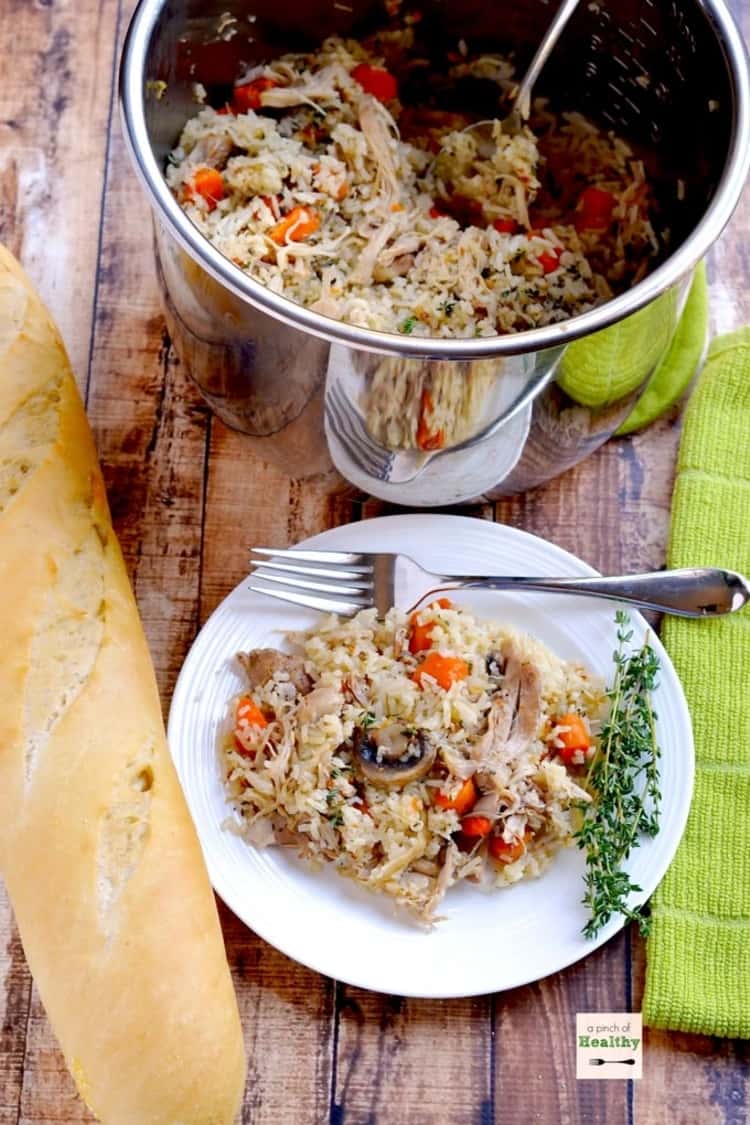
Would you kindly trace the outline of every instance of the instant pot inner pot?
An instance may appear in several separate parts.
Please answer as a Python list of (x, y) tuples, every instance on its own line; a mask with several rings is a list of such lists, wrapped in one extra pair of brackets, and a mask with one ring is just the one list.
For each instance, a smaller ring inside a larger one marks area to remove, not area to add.
[[(536, 93), (550, 98), (554, 109), (580, 111), (605, 128), (613, 128), (630, 141), (644, 161), (660, 202), (659, 227), (670, 230), (669, 250), (675, 250), (700, 220), (718, 184), (729, 147), (733, 117), (733, 99), (724, 58), (701, 5), (683, 0), (591, 0), (576, 11), (546, 67)], [(330, 34), (359, 37), (388, 21), (382, 4), (350, 0), (345, 4), (309, 0), (304, 5), (268, 0), (253, 4), (197, 1), (165, 4), (151, 39), (146, 78), (167, 84), (162, 97), (146, 97), (148, 133), (158, 161), (163, 165), (186, 120), (196, 113), (195, 83), (204, 85), (209, 103), (220, 106), (246, 67), (290, 51), (313, 48)], [(531, 0), (508, 4), (463, 0), (459, 5), (417, 0), (402, 11), (418, 9), (424, 15), (419, 28), (438, 60), (462, 38), (470, 48), (510, 54), (522, 73), (559, 1)], [(496, 113), (496, 104), (488, 92), (487, 106), (476, 106), (479, 115)]]

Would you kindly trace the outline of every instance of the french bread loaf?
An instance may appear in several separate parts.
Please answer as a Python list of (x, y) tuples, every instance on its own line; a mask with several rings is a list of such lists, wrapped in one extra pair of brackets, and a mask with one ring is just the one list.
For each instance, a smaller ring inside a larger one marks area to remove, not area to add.
[(240, 1023), (216, 908), (199, 846), (168, 751), (152, 664), (109, 513), (92, 437), (60, 337), (19, 264), (0, 247), (0, 802), (0, 868), (12, 903), (30, 969), (81, 1096), (104, 1125), (221, 1125), (234, 1121), (242, 1095), (245, 1065)]

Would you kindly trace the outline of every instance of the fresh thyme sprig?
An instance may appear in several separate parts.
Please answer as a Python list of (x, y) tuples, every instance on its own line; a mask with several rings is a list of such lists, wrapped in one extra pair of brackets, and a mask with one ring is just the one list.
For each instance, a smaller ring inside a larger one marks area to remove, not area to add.
[(583, 900), (591, 915), (582, 933), (591, 939), (617, 912), (638, 923), (642, 934), (646, 935), (651, 920), (641, 907), (631, 908), (626, 904), (630, 893), (642, 891), (622, 868), (640, 835), (655, 836), (658, 831), (660, 798), (658, 761), (659, 757), (651, 695), (657, 683), (659, 660), (647, 639), (636, 652), (628, 648), (633, 635), (628, 614), (618, 610), (616, 617), (618, 647), (613, 655), (615, 666), (614, 684), (608, 693), (611, 703), (610, 713), (602, 728), (599, 749), (591, 764), (587, 780), (595, 800), (582, 806), (583, 823), (576, 835), (578, 846), (586, 851), (586, 893)]

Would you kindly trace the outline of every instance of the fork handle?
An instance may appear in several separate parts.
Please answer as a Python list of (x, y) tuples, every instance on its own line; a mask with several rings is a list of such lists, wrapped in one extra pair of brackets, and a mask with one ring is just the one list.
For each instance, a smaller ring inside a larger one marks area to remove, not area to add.
[(609, 599), (644, 608), (686, 617), (718, 616), (740, 609), (750, 598), (750, 584), (738, 573), (717, 568), (689, 568), (618, 577), (569, 578), (482, 576), (441, 576), (444, 582), (463, 588), (514, 589), (530, 589), (552, 593), (576, 593), (597, 598)]

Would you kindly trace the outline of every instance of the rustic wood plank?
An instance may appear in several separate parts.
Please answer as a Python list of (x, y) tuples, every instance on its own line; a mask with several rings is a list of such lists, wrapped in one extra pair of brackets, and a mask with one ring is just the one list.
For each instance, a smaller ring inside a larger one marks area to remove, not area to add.
[(277, 1125), (281, 1122), (314, 1123), (328, 1120), (333, 1044), (334, 982), (294, 962), (260, 939), (223, 907), (221, 913), (228, 953), (239, 1004), (249, 1062), (248, 1077), (242, 1111), (242, 1125)]
[(20, 1125), (63, 1125), (87, 1125), (95, 1120), (78, 1095), (75, 1086), (48, 1022), (37, 989), (33, 988), (29, 1018), (23, 1077), (23, 1088), (18, 1117), (13, 1119)]
[[(131, 264), (124, 246), (113, 243), (104, 247), (103, 259), (113, 258), (98, 310), (89, 412), (100, 452), (115, 525), (130, 574), (154, 662), (165, 711), (183, 658), (194, 635), (197, 618), (203, 502), (203, 478), (208, 412), (173, 352), (161, 319), (155, 285), (147, 300), (142, 272), (144, 246), (133, 243)], [(141, 295), (128, 302), (125, 293)]]
[(628, 1120), (628, 1082), (577, 1081), (575, 1077), (575, 1016), (578, 1011), (629, 1011), (627, 968), (627, 938), (621, 935), (571, 968), (525, 988), (498, 995), (496, 1005), (496, 1122), (558, 1122), (562, 1125), (596, 1125), (600, 1122), (625, 1125)]
[(89, 360), (108, 127), (113, 88), (113, 67), (119, 0), (79, 0), (76, 5), (10, 0), (3, 5), (2, 48), (6, 64), (0, 91), (0, 238), (21, 258), (60, 327), (81, 387), (85, 384)]
[(491, 1059), (492, 1055), (490, 998), (482, 997), (458, 1000), (430, 1001), (388, 997), (360, 989), (341, 989), (335, 1090), (331, 1118), (332, 1125), (434, 1125), (465, 1125), (469, 1122), (489, 1122), (493, 1121)]
[(207, 482), (206, 522), (204, 538), (200, 613), (202, 622), (230, 590), (247, 575), (249, 552), (252, 545), (285, 546), (351, 519), (357, 494), (335, 471), (301, 480), (291, 478), (275, 465), (260, 459), (242, 435), (213, 418), (212, 423)]
[[(203, 482), (209, 411), (175, 355), (165, 329), (153, 260), (150, 213), (146, 197), (134, 173), (119, 126), (113, 121), (105, 202), (88, 410), (103, 468), (115, 525), (136, 594), (165, 706), (196, 627), (203, 511)], [(124, 3), (119, 30), (122, 38), (135, 3)]]
[(19, 935), (13, 919), (5, 888), (0, 881), (0, 1125), (15, 1125), (18, 1119), (23, 1077), (25, 1043), (30, 1004), (31, 978), (24, 956)]
[[(415, 512), (424, 512), (424, 510), (407, 508), (386, 502), (373, 497), (366, 496), (361, 499), (360, 506), (361, 519)], [(473, 503), (461, 506), (427, 510), (434, 514), (452, 514), (491, 520), (494, 518), (494, 504), (489, 501), (479, 500)]]

